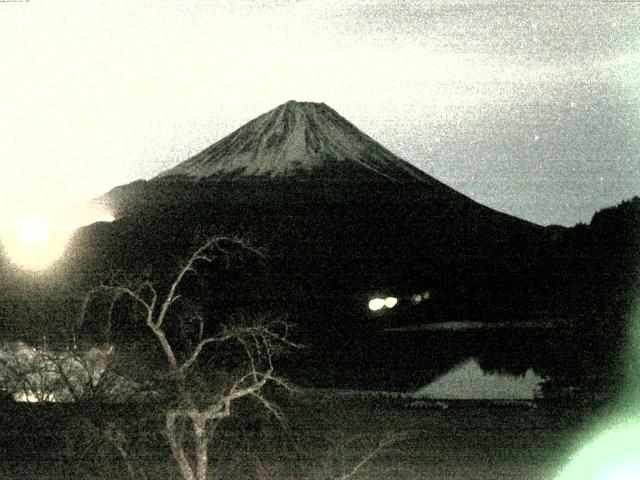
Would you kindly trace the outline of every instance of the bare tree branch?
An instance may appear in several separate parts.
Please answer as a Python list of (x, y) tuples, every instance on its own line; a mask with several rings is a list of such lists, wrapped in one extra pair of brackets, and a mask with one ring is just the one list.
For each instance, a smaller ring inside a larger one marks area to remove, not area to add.
[(377, 443), (376, 446), (363, 456), (349, 471), (338, 477), (334, 480), (347, 480), (356, 476), (362, 468), (372, 460), (382, 450), (401, 440), (401, 436), (397, 435), (392, 435), (381, 438)]
[[(286, 382), (274, 376), (273, 357), (275, 345), (299, 347), (288, 339), (290, 325), (281, 318), (273, 320), (261, 317), (247, 325), (224, 326), (218, 335), (204, 336), (204, 320), (198, 312), (189, 312), (189, 323), (198, 325), (197, 343), (186, 352), (176, 351), (165, 334), (165, 323), (172, 307), (181, 296), (178, 292), (188, 273), (195, 273), (198, 262), (211, 263), (220, 258), (227, 260), (238, 251), (248, 251), (262, 258), (261, 252), (242, 240), (230, 237), (213, 237), (204, 242), (180, 267), (165, 292), (161, 296), (149, 280), (123, 283), (119, 281), (111, 285), (101, 285), (91, 290), (83, 303), (80, 317), (82, 321), (93, 298), (101, 293), (110, 294), (109, 322), (113, 314), (115, 303), (123, 297), (127, 297), (144, 312), (146, 326), (151, 330), (161, 347), (168, 362), (170, 373), (177, 388), (176, 405), (165, 412), (165, 431), (172, 453), (185, 480), (205, 480), (208, 466), (207, 448), (211, 428), (220, 420), (231, 415), (232, 404), (239, 399), (246, 397), (254, 398), (279, 419), (283, 418), (279, 409), (260, 392), (269, 381), (290, 389)], [(188, 381), (188, 374), (207, 346), (220, 345), (237, 340), (243, 349), (248, 363), (247, 371), (219, 395), (197, 399), (189, 389), (193, 387)], [(185, 443), (180, 440), (177, 426), (186, 419), (190, 420), (194, 442), (193, 463), (185, 451)]]

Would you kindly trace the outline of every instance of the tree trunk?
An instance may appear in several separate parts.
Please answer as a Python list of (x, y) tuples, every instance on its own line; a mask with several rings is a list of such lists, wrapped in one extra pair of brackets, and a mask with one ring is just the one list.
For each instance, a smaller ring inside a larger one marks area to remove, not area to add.
[(167, 435), (174, 458), (178, 464), (182, 476), (184, 480), (197, 480), (182, 447), (179, 443), (176, 434), (176, 427), (175, 423), (179, 415), (174, 411), (169, 411), (166, 415), (166, 429)]
[(206, 425), (207, 419), (201, 415), (192, 417), (196, 446), (196, 480), (207, 480), (208, 456), (208, 444), (209, 436), (206, 431)]

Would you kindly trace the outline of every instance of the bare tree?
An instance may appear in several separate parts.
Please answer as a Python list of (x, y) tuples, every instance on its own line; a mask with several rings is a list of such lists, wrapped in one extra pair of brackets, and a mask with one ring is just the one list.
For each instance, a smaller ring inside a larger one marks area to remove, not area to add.
[[(187, 276), (197, 274), (197, 266), (219, 259), (227, 260), (239, 250), (258, 255), (262, 253), (237, 238), (215, 237), (207, 240), (180, 266), (168, 287), (162, 290), (145, 278), (100, 285), (92, 289), (86, 296), (81, 313), (81, 322), (85, 317), (88, 305), (100, 294), (106, 294), (110, 300), (108, 315), (110, 323), (117, 301), (128, 301), (140, 309), (144, 323), (159, 346), (165, 361), (165, 379), (172, 387), (172, 400), (164, 411), (164, 428), (171, 451), (184, 480), (204, 480), (208, 478), (209, 442), (218, 422), (231, 415), (234, 403), (243, 398), (252, 397), (277, 417), (282, 417), (279, 409), (263, 393), (265, 385), (275, 383), (290, 388), (274, 374), (273, 356), (281, 347), (296, 346), (288, 337), (290, 326), (283, 317), (259, 316), (255, 318), (245, 317), (241, 321), (223, 325), (213, 334), (207, 334), (204, 316), (196, 309), (187, 309), (188, 314), (179, 319), (180, 326), (191, 330), (194, 340), (188, 348), (181, 346), (167, 333), (168, 320), (178, 302), (184, 302), (181, 289)], [(244, 355), (241, 365), (227, 381), (215, 386), (209, 385), (204, 394), (196, 385), (196, 370), (205, 350), (214, 350), (224, 348), (234, 343)], [(182, 437), (181, 432), (186, 425), (190, 429), (191, 442)]]

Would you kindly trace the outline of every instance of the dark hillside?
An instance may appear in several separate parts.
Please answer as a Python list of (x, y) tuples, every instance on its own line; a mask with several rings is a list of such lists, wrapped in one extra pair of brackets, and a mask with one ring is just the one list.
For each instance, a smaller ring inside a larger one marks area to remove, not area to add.
[[(204, 292), (211, 314), (238, 310), (287, 312), (299, 326), (303, 342), (312, 344), (315, 358), (304, 359), (318, 367), (311, 376), (333, 376), (333, 382), (350, 383), (364, 381), (360, 367), (354, 371), (351, 365), (356, 360), (364, 370), (391, 367), (390, 361), (433, 371), (433, 354), (416, 359), (420, 346), (399, 345), (378, 332), (385, 327), (452, 320), (517, 321), (524, 316), (533, 321), (543, 299), (543, 279), (535, 269), (544, 251), (545, 229), (483, 207), (443, 186), (439, 189), (419, 183), (399, 184), (384, 182), (309, 182), (278, 180), (200, 181), (172, 178), (130, 185), (116, 193), (127, 201), (117, 211), (122, 217), (114, 223), (86, 229), (78, 238), (76, 251), (86, 253), (72, 262), (84, 273), (108, 267), (96, 259), (108, 259), (110, 269), (140, 269), (151, 263), (161, 272), (194, 246), (192, 239), (203, 231), (247, 238), (265, 251), (265, 261), (246, 261), (220, 275), (212, 273), (210, 291)], [(367, 301), (378, 293), (402, 298), (396, 310), (382, 315), (367, 311)], [(415, 307), (407, 300), (410, 294), (430, 290), (430, 301)], [(395, 368), (385, 377), (400, 386), (405, 382)], [(446, 364), (469, 350), (462, 349), (445, 354)], [(418, 384), (425, 375), (407, 372)], [(325, 368), (332, 363), (336, 365), (329, 374)]]

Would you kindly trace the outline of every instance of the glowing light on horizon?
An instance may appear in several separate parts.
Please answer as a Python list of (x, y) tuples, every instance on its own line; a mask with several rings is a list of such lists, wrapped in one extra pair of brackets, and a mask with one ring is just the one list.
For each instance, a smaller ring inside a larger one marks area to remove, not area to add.
[(79, 228), (100, 221), (112, 222), (115, 218), (112, 214), (99, 207), (91, 205), (86, 205), (57, 216), (57, 222), (45, 221), (42, 216), (29, 215), (24, 217), (17, 223), (4, 225), (0, 234), (2, 243), (6, 252), (13, 262), (23, 268), (35, 271), (45, 269), (62, 256), (74, 232)]
[(56, 396), (52, 393), (48, 393), (38, 392), (40, 394), (36, 394), (30, 390), (28, 391), (18, 392), (13, 395), (14, 401), (22, 403), (33, 403), (52, 402), (56, 402), (57, 400)]
[(33, 245), (41, 242), (50, 234), (50, 228), (48, 225), (37, 218), (31, 217), (32, 218), (27, 218), (22, 221), (19, 227), (19, 233), (25, 243), (29, 245)]
[(398, 299), (395, 297), (388, 297), (384, 300), (384, 304), (387, 308), (391, 308), (395, 307), (398, 302)]
[(385, 307), (385, 300), (381, 298), (375, 298), (371, 300), (370, 300), (368, 305), (370, 310), (375, 311), (377, 311)]
[(383, 298), (377, 297), (370, 300), (368, 304), (368, 308), (372, 311), (376, 311), (380, 310), (384, 308), (391, 308), (395, 307), (399, 300), (395, 297), (389, 297)]

